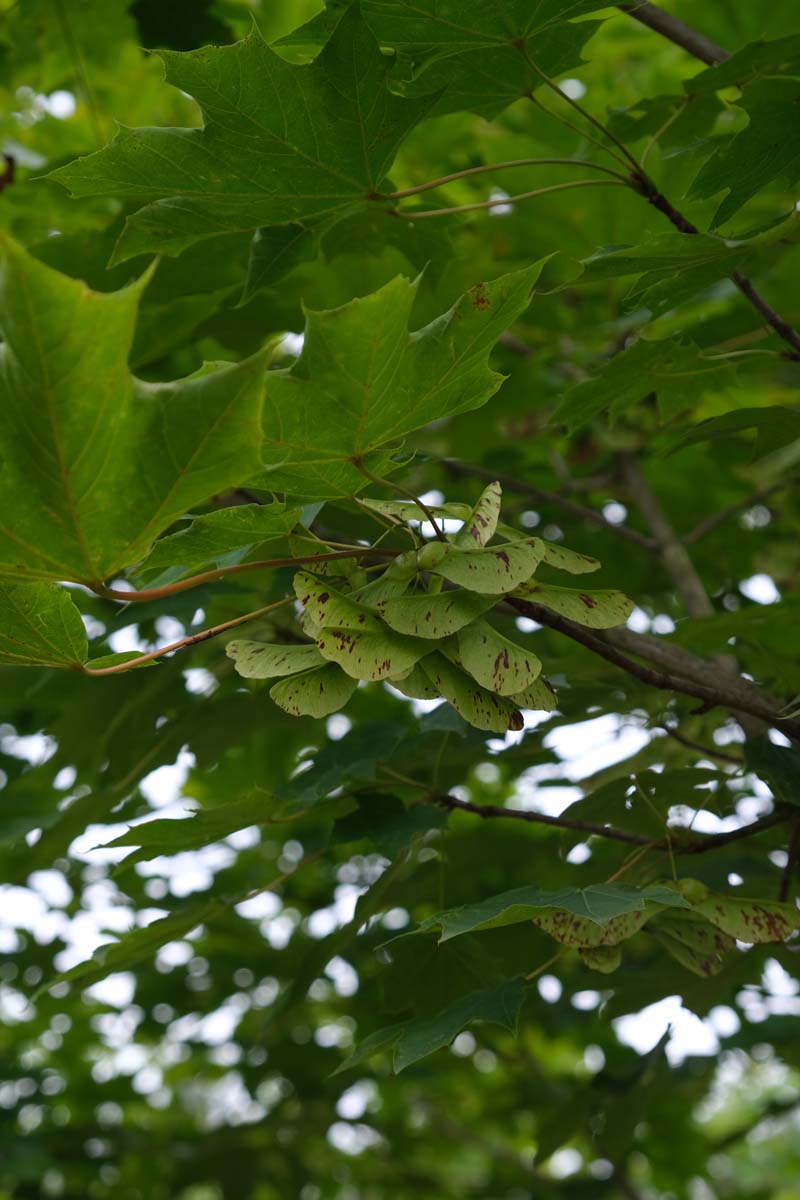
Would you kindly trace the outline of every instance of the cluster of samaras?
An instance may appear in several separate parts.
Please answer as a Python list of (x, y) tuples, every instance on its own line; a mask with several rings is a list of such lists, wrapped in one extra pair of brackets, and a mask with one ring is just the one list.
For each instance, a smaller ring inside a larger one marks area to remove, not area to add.
[[(541, 674), (542, 663), (531, 651), (500, 634), (486, 618), (493, 608), (509, 598), (531, 600), (582, 624), (600, 629), (625, 622), (633, 603), (618, 591), (584, 591), (558, 587), (533, 579), (540, 563), (579, 575), (597, 569), (598, 561), (535, 537), (527, 538), (500, 522), (501, 488), (498, 483), (489, 484), (472, 511), (462, 505), (446, 505), (433, 511), (437, 517), (465, 519), (458, 533), (400, 554), (370, 582), (360, 568), (339, 588), (332, 587), (329, 576), (299, 571), (294, 582), (308, 644), (281, 645), (240, 640), (229, 642), (227, 652), (243, 677), (261, 679), (284, 677), (269, 690), (274, 701), (291, 714), (323, 717), (343, 707), (361, 681), (385, 681), (413, 699), (445, 699), (474, 727), (498, 733), (523, 727), (522, 709), (554, 710), (555, 692)], [(420, 511), (412, 502), (364, 502), (394, 520), (419, 522)]]

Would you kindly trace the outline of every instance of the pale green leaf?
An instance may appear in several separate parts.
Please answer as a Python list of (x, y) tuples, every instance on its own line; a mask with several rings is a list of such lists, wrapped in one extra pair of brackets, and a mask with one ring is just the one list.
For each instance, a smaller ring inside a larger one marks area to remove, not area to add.
[(635, 606), (633, 600), (622, 592), (614, 590), (585, 591), (558, 587), (531, 581), (517, 588), (514, 594), (519, 598), (539, 604), (586, 627), (604, 629), (624, 624)]
[(376, 607), (382, 618), (390, 628), (407, 635), (424, 638), (439, 639), (449, 636), (479, 617), (496, 603), (498, 598), (458, 589), (434, 594), (423, 593), (378, 601)]
[(349, 675), (358, 680), (381, 680), (394, 675), (401, 677), (410, 670), (422, 656), (430, 652), (430, 643), (423, 640), (403, 636), (385, 628), (378, 631), (366, 631), (349, 628), (338, 628), (329, 623), (318, 635), (316, 645), (324, 658), (337, 664)]
[(324, 659), (316, 645), (279, 645), (239, 639), (227, 643), (225, 649), (227, 656), (233, 660), (238, 674), (245, 678), (256, 679), (266, 679), (295, 674), (324, 664)]
[(458, 632), (458, 654), (462, 666), (483, 687), (502, 695), (514, 696), (518, 693), (524, 693), (540, 674), (542, 665), (536, 655), (499, 634), (486, 621), (477, 621)]
[(297, 597), (304, 609), (304, 627), (309, 636), (315, 636), (320, 629), (331, 627), (353, 630), (384, 632), (385, 627), (378, 617), (367, 608), (306, 572), (301, 571), (294, 576), (294, 586)]
[(441, 548), (447, 551), (438, 563), (430, 563), (430, 570), (460, 587), (483, 594), (498, 596), (512, 591), (531, 578), (542, 558), (542, 551), (537, 539), (524, 542), (511, 543), (472, 550), (463, 550), (454, 546)]
[(269, 693), (273, 701), (291, 715), (297, 716), (306, 715), (318, 718), (327, 716), (343, 707), (351, 697), (357, 686), (357, 681), (346, 674), (336, 664), (330, 663), (324, 666), (315, 668), (290, 677), (273, 686)]
[(461, 530), (451, 539), (458, 548), (469, 548), (484, 547), (493, 537), (498, 525), (502, 500), (502, 492), (500, 484), (496, 481), (489, 484), (482, 494)]
[(435, 653), (422, 660), (421, 668), (437, 690), (468, 723), (480, 729), (498, 733), (522, 729), (524, 719), (511, 702), (483, 688), (441, 654)]
[(511, 696), (509, 698), (518, 708), (539, 711), (553, 712), (557, 706), (557, 695), (550, 682), (541, 675), (522, 692)]

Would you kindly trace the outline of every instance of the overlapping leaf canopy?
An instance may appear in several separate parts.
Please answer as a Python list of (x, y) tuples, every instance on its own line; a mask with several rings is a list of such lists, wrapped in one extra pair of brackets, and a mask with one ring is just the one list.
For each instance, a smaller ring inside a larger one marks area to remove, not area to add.
[(0, 944), (0, 1195), (155, 1200), (436, 1200), (533, 1195), (548, 1200), (791, 1200), (800, 1169), (796, 1131), (800, 648), (797, 631), (800, 320), (796, 282), (800, 28), (795, 0), (607, 7), (587, 0), (304, 0), (31, 2), (5, 6), (0, 56)]

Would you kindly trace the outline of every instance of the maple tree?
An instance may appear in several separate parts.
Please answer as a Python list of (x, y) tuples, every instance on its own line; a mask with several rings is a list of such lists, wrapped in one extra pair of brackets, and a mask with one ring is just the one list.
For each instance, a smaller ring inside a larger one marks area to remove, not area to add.
[[(4, 174), (0, 174), (0, 820), (4, 1026), (0, 1033), (0, 1197), (272, 1198), (486, 1197), (797, 1200), (797, 963), (800, 923), (800, 659), (797, 626), (800, 327), (796, 275), (800, 30), (793, 0), (771, 4), (568, 0), (292, 0), (159, 5), (149, 0), (26, 0), (0, 6)], [(722, 1052), (682, 1056), (659, 1031), (635, 1050), (626, 1031), (637, 1013), (678, 997)], [(581, 755), (599, 728), (602, 754)]]

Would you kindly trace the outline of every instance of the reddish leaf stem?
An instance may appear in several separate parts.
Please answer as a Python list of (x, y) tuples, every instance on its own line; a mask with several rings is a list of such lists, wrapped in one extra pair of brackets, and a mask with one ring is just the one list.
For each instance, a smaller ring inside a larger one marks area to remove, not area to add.
[(92, 676), (102, 676), (118, 674), (138, 667), (171, 653), (206, 641), (228, 630), (243, 624), (289, 603), (292, 597), (285, 597), (278, 601), (213, 627), (204, 630), (163, 647), (143, 654), (123, 662), (101, 668), (92, 668), (90, 664), (82, 667), (82, 673)]
[(256, 570), (276, 569), (315, 563), (371, 556), (394, 558), (402, 551), (371, 546), (367, 547), (355, 547), (351, 550), (338, 551), (244, 563), (209, 570), (164, 586), (136, 591), (127, 591), (108, 587), (102, 584), (90, 585), (95, 593), (103, 598), (127, 602), (144, 602), (168, 597), (197, 586), (236, 574)]

